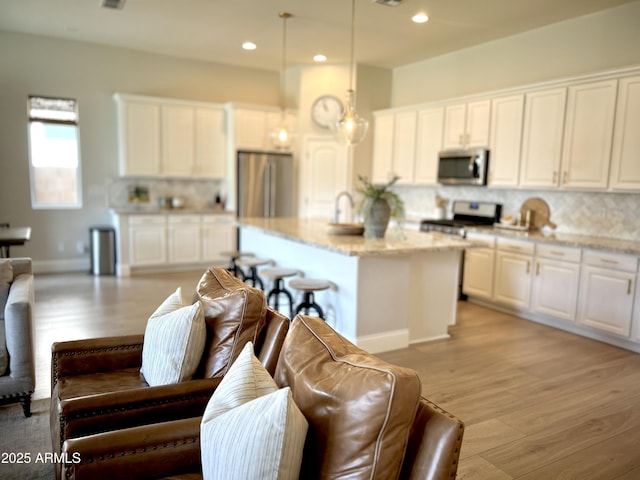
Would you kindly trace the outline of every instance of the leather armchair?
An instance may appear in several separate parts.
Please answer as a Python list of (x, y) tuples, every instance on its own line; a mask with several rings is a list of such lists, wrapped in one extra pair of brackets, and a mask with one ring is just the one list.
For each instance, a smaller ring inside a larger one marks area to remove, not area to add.
[(35, 387), (35, 365), (33, 343), (34, 278), (32, 271), (32, 262), (30, 258), (14, 258), (1, 261), (11, 262), (12, 277), (6, 302), (0, 301), (0, 306), (5, 314), (0, 316), (0, 327), (3, 331), (0, 340), (2, 344), (0, 348), (4, 349), (6, 341), (6, 350), (8, 358), (8, 365), (6, 371), (0, 377), (0, 403), (20, 401), (22, 405), (25, 417), (31, 416), (30, 406), (31, 402), (31, 396)]
[[(143, 335), (132, 335), (56, 343), (52, 345), (51, 385), (52, 391), (50, 422), (53, 451), (59, 453), (65, 440), (106, 431), (125, 428), (159, 422), (200, 416), (213, 392), (221, 380), (222, 375), (210, 376), (202, 367), (199, 378), (178, 384), (149, 387), (141, 374)], [(266, 319), (254, 343), (255, 352), (267, 370), (274, 373), (279, 353), (290, 324), (290, 319), (263, 305), (266, 310)], [(208, 324), (207, 339), (218, 338), (220, 331)], [(216, 352), (205, 349), (201, 366), (210, 361), (206, 354)], [(261, 299), (265, 296), (260, 291)]]

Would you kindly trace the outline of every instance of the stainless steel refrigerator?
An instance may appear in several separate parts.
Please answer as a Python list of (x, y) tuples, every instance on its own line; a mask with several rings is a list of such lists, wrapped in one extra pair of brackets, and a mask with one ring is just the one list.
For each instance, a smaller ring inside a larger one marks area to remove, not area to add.
[(293, 216), (293, 158), (291, 154), (285, 153), (257, 152), (251, 151), (237, 151), (237, 199), (238, 217), (280, 217)]

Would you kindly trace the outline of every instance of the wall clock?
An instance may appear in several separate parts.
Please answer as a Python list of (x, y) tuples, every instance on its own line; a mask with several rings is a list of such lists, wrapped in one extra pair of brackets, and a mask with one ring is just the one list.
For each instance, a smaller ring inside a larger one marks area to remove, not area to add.
[(337, 97), (330, 95), (324, 95), (316, 99), (313, 104), (311, 110), (311, 115), (314, 122), (320, 127), (328, 129), (330, 125), (334, 124), (341, 118), (344, 113), (344, 107), (341, 101)]

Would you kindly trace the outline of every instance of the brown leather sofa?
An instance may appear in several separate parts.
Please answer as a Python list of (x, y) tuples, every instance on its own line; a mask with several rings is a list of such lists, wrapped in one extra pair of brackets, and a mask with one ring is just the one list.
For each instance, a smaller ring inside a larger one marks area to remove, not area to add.
[[(279, 386), (290, 386), (294, 400), (309, 422), (300, 478), (310, 479), (315, 478), (386, 479), (390, 478), (442, 480), (455, 478), (464, 428), (463, 423), (420, 395), (420, 383), (414, 371), (386, 364), (351, 344), (319, 320), (299, 315), (294, 319), (281, 353), (274, 378)], [(64, 465), (62, 479), (103, 479), (124, 478), (149, 479), (201, 479), (200, 418), (189, 418), (77, 438), (64, 442), (63, 453), (68, 460)]]
[(215, 298), (224, 303), (224, 311), (215, 317), (209, 317), (205, 306), (205, 320), (207, 328), (207, 341), (196, 379), (172, 385), (149, 386), (140, 372), (144, 339), (142, 335), (111, 337), (56, 343), (52, 347), (51, 383), (52, 389), (50, 420), (53, 451), (59, 453), (65, 440), (107, 431), (159, 422), (201, 416), (208, 401), (227, 369), (247, 341), (252, 341), (257, 356), (270, 374), (275, 371), (279, 353), (290, 324), (290, 320), (267, 306), (263, 292), (249, 287), (231, 275), (224, 269), (210, 269), (202, 276), (195, 296), (205, 304)]

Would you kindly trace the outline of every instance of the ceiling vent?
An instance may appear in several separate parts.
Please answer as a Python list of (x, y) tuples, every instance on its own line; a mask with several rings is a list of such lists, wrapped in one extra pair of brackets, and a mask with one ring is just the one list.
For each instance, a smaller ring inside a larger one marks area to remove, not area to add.
[(111, 9), (118, 10), (123, 8), (125, 1), (126, 0), (101, 0), (101, 7)]
[(372, 0), (372, 3), (376, 3), (384, 5), (393, 7), (398, 5), (402, 3), (404, 1), (402, 0)]

